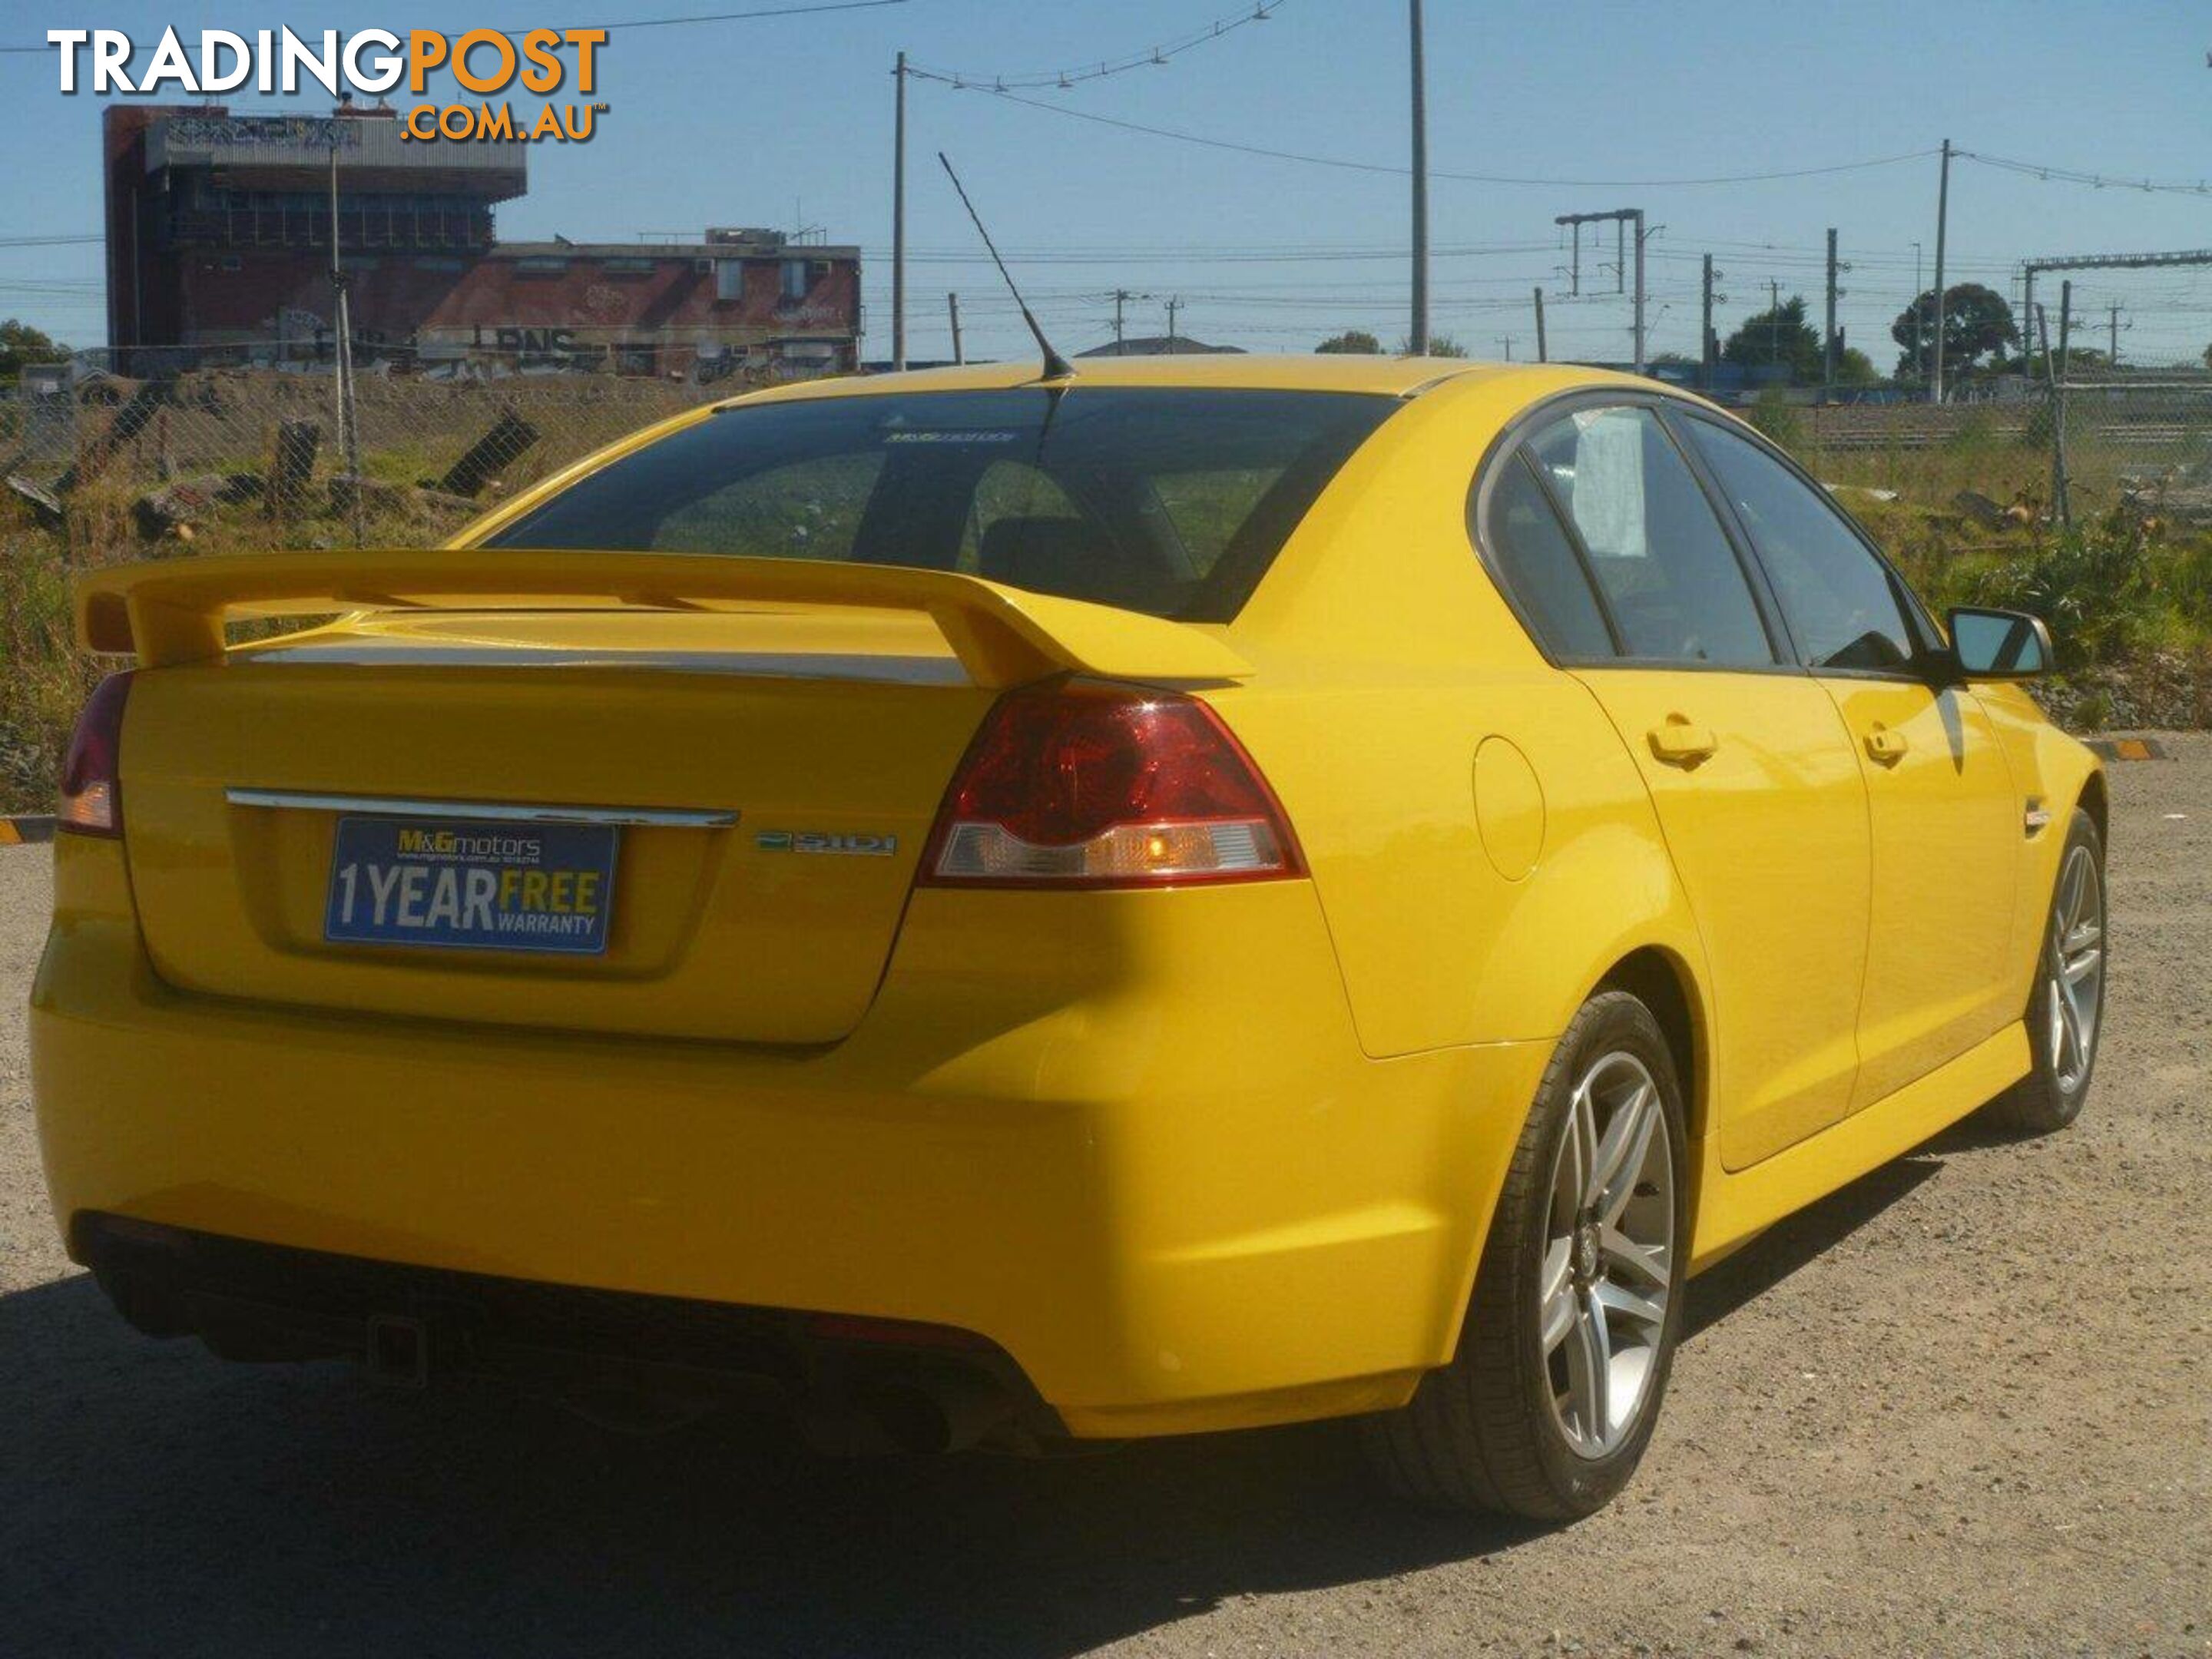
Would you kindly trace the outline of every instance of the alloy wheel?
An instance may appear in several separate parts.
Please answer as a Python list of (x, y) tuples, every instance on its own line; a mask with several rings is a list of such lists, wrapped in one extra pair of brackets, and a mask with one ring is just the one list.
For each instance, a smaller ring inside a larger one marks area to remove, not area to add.
[(2101, 1009), (2105, 915), (2101, 878), (2090, 848), (2078, 845), (2070, 848), (2057, 888), (2045, 953), (2047, 1013), (2047, 1050), (2053, 1079), (2062, 1094), (2071, 1097), (2085, 1083), (2094, 1059)]
[(1650, 1072), (1634, 1054), (1614, 1050), (1589, 1064), (1574, 1086), (1565, 1132), (1554, 1156), (1549, 1218), (1539, 1291), (1540, 1335), (1554, 1419), (1569, 1447), (1584, 1458), (1601, 1458), (1617, 1449), (1634, 1429), (1649, 1395), (1675, 1287), (1674, 1255), (1675, 1176), (1664, 1103)]

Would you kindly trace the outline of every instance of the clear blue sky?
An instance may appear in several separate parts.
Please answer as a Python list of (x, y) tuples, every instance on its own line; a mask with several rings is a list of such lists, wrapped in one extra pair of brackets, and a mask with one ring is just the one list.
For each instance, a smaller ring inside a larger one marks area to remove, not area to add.
[[(1933, 4), (1879, 0), (1836, 6), (1429, 0), (1431, 165), (1440, 171), (1612, 181), (1810, 168), (1956, 143), (1991, 155), (2124, 177), (2212, 177), (2212, 14), (2202, 3)], [(959, 289), (972, 354), (1011, 355), (1025, 341), (933, 160), (948, 149), (1063, 350), (1109, 338), (1113, 288), (1156, 295), (1129, 308), (1132, 333), (1164, 332), (1162, 298), (1181, 295), (1182, 332), (1254, 349), (1305, 349), (1328, 331), (1361, 325), (1394, 342), (1406, 327), (1407, 180), (1178, 144), (925, 82), (910, 86), (910, 352), (945, 351), (945, 292)], [(503, 236), (629, 240), (638, 230), (807, 222), (864, 247), (871, 355), (888, 355), (891, 58), (988, 75), (1054, 69), (1141, 51), (1235, 10), (1233, 0), (911, 0), (842, 15), (620, 31), (602, 55), (602, 131), (588, 147), (535, 149), (528, 198), (499, 210)], [(1698, 254), (1717, 255), (1725, 327), (1765, 304), (1770, 278), (1819, 305), (1824, 229), (1841, 229), (1849, 337), (1889, 368), (1888, 324), (1912, 294), (1915, 240), (1932, 267), (1937, 165), (1932, 157), (1863, 171), (1729, 186), (1519, 186), (1437, 179), (1432, 189), (1435, 323), (1480, 356), (1533, 355), (1528, 289), (1547, 289), (1554, 355), (1626, 358), (1628, 305), (1607, 293), (1567, 304), (1557, 213), (1641, 204), (1663, 229), (1651, 242), (1652, 349), (1696, 349)], [(1276, 15), (1161, 66), (1031, 96), (1070, 109), (1267, 147), (1397, 166), (1407, 159), (1406, 7), (1398, 0), (1281, 0)], [(2212, 198), (2047, 183), (1961, 161), (1953, 175), (1952, 277), (2012, 289), (2011, 265), (2025, 255), (2212, 246)], [(437, 9), (384, 0), (181, 5), (113, 0), (89, 12), (18, 2), (0, 9), (0, 44), (37, 41), (60, 20), (125, 28), (149, 48), (162, 27), (558, 26), (747, 8), (769, 0), (550, 0)], [(97, 99), (59, 95), (52, 54), (0, 56), (0, 151), (11, 158), (0, 238), (98, 232)], [(2123, 355), (2142, 362), (2196, 356), (2212, 338), (2212, 270), (2157, 276), (2102, 272), (2079, 283), (2083, 309), (2123, 305)], [(19, 314), (75, 343), (101, 343), (99, 248), (0, 246), (0, 316)], [(1609, 285), (1610, 236), (1584, 258), (1585, 294)]]

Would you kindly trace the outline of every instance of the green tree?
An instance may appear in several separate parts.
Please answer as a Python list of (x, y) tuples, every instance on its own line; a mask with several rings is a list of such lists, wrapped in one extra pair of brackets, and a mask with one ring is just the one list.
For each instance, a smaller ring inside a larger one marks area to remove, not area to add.
[(1320, 354), (1381, 355), (1383, 348), (1376, 336), (1365, 331), (1354, 329), (1344, 331), (1324, 339), (1314, 349)]
[(1778, 305), (1749, 316), (1722, 344), (1722, 360), (1747, 367), (1784, 366), (1797, 380), (1818, 381), (1822, 368), (1821, 343), (1818, 333), (1807, 319), (1807, 303), (1802, 295), (1794, 295)]
[[(1425, 355), (1433, 357), (1465, 359), (1469, 356), (1467, 348), (1450, 335), (1443, 333), (1431, 333)], [(1397, 351), (1401, 356), (1412, 355), (1413, 349), (1410, 337), (1401, 337)]]
[(1866, 354), (1855, 348), (1846, 348), (1838, 356), (1835, 371), (1835, 384), (1849, 386), (1865, 386), (1878, 384), (1883, 377)]
[(14, 379), (26, 365), (58, 361), (70, 356), (69, 347), (58, 343), (40, 331), (14, 319), (0, 321), (0, 379)]
[[(1964, 283), (1945, 289), (1942, 321), (1945, 367), (1962, 374), (1972, 370), (1983, 356), (1994, 353), (2001, 362), (2004, 348), (2021, 338), (2008, 305), (2002, 295), (1981, 284)], [(1935, 292), (1930, 289), (1898, 316), (1891, 331), (1893, 340), (1903, 349), (1899, 365), (1899, 374), (1925, 378), (1932, 375), (1936, 323)]]

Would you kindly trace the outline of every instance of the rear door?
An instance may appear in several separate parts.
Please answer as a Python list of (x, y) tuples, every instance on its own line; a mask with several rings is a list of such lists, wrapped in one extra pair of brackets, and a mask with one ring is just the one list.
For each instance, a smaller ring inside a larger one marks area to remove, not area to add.
[(1800, 659), (1813, 672), (1848, 728), (1868, 790), (1873, 842), (1872, 930), (1859, 1025), (1861, 1072), (1853, 1108), (1865, 1107), (1935, 1068), (2017, 1017), (2006, 1000), (2023, 808), (1991, 724), (1968, 688), (1932, 684), (1923, 667), (1934, 635), (1898, 579), (1819, 489), (1747, 437), (1710, 420), (1688, 416), (1680, 422), (1759, 556)]
[(1537, 427), (1493, 489), (1489, 551), (1531, 625), (1605, 708), (1640, 768), (1705, 941), (1717, 1011), (1712, 1041), (1717, 1125), (1726, 1164), (1741, 1169), (1841, 1119), (1849, 1110), (1856, 1068), (1855, 1028), (1867, 948), (1869, 849), (1864, 787), (1838, 709), (1813, 678), (1784, 661), (1753, 579), (1674, 439), (1647, 402), (1584, 402)]

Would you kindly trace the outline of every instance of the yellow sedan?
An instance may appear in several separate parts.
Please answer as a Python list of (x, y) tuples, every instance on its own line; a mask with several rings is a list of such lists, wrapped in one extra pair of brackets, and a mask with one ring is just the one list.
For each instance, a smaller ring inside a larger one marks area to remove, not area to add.
[[(2069, 1121), (2087, 1089), (2102, 1008), (2104, 780), (2015, 684), (2046, 666), (2048, 638), (2030, 617), (1959, 611), (1940, 627), (1826, 492), (1735, 419), (1650, 382), (1577, 368), (1346, 358), (1109, 360), (1050, 380), (1003, 366), (778, 389), (675, 419), (548, 481), (438, 550), (195, 558), (94, 574), (79, 595), (84, 643), (137, 659), (93, 696), (66, 762), (52, 928), (32, 1000), (34, 1086), (52, 1202), (71, 1248), (135, 1324), (250, 1359), (349, 1355), (394, 1382), (512, 1385), (662, 1420), (732, 1400), (784, 1402), (817, 1443), (842, 1449), (1025, 1447), (1353, 1416), (1387, 1480), (1415, 1498), (1561, 1518), (1595, 1509), (1626, 1481), (1653, 1431), (1692, 1273), (1984, 1103), (2029, 1131)], [(232, 644), (230, 618), (337, 614), (297, 632)]]

